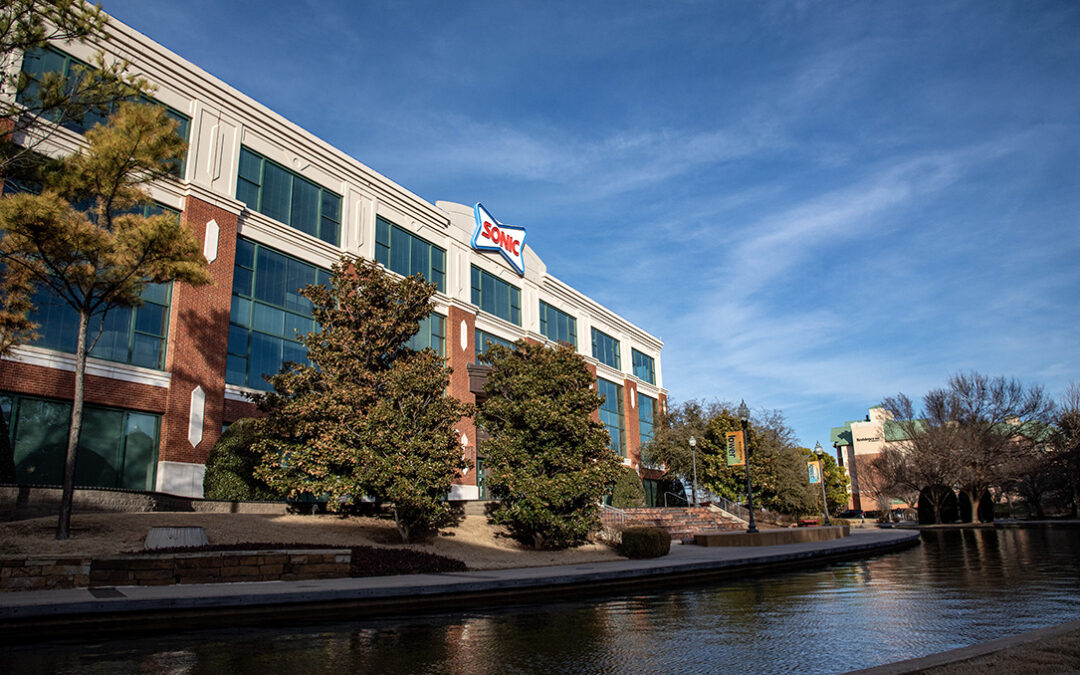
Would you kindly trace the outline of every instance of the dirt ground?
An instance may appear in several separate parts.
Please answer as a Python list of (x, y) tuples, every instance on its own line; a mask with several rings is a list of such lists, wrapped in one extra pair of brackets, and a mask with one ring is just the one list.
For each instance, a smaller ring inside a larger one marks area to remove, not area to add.
[(391, 520), (359, 517), (240, 514), (178, 513), (75, 513), (72, 518), (71, 537), (65, 541), (55, 540), (56, 516), (0, 523), (0, 555), (52, 554), (102, 556), (141, 550), (150, 527), (204, 527), (211, 545), (252, 542), (269, 543), (322, 544), (334, 547), (365, 545), (412, 548), (461, 560), (471, 569), (492, 569), (569, 564), (620, 559), (608, 545), (594, 543), (565, 551), (537, 551), (526, 548), (506, 536), (501, 529), (487, 524), (485, 516), (468, 516), (456, 527), (446, 529), (427, 542), (403, 545)]

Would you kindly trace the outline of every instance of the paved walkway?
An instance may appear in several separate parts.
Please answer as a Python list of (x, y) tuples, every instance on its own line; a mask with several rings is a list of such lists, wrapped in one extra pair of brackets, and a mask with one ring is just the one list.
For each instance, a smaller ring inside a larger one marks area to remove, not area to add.
[(623, 560), (582, 564), (451, 573), (281, 582), (253, 582), (9, 592), (0, 594), (0, 640), (12, 641), (27, 637), (55, 637), (55, 632), (88, 633), (162, 625), (175, 627), (180, 620), (196, 625), (272, 620), (318, 609), (321, 617), (330, 614), (355, 616), (394, 613), (427, 607), (460, 607), (502, 599), (587, 593), (624, 587), (640, 588), (645, 580), (731, 576), (868, 556), (917, 544), (919, 532), (857, 528), (850, 537), (836, 540), (749, 548), (675, 545), (667, 557), (644, 560)]

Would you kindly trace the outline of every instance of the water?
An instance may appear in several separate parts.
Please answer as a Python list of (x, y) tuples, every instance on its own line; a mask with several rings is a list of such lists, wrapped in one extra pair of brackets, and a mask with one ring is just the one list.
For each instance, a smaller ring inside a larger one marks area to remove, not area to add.
[(254, 675), (313, 672), (494, 674), (499, 673), (834, 673), (917, 657), (1080, 618), (1080, 529), (926, 531), (922, 547), (860, 561), (692, 587), (651, 587), (645, 592), (545, 604), (508, 605), (489, 610), (319, 624), (315, 616), (306, 625), (287, 628), (214, 629), (107, 641), (44, 643), (0, 651), (4, 671), (18, 673), (250, 673)]

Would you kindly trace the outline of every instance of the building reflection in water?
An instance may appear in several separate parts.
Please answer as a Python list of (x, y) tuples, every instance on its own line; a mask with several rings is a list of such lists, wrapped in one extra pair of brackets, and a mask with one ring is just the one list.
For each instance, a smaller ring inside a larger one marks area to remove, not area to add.
[(840, 672), (910, 658), (1080, 618), (1080, 529), (967, 529), (926, 531), (923, 545), (908, 551), (819, 568), (685, 587), (651, 587), (635, 594), (536, 604), (507, 605), (489, 610), (319, 624), (316, 617), (293, 627), (217, 629), (105, 642), (38, 645), (0, 650), (6, 672), (237, 674), (263, 675), (308, 672), (489, 674), (547, 672)]

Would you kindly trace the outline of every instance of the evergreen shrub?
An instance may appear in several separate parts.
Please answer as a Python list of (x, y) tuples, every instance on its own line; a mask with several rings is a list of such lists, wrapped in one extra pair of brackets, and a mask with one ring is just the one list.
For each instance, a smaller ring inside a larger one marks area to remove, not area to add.
[(204, 478), (204, 495), (206, 499), (245, 501), (273, 501), (283, 496), (255, 476), (255, 469), (262, 458), (252, 447), (256, 439), (256, 431), (253, 418), (245, 418), (231, 424), (216, 443), (208, 456)]
[(612, 488), (612, 506), (616, 508), (624, 508), (645, 507), (645, 491), (641, 480), (636, 471), (629, 467), (623, 467)]
[(635, 526), (623, 529), (621, 542), (617, 548), (618, 553), (623, 556), (634, 559), (653, 558), (665, 556), (670, 552), (671, 536), (667, 531), (659, 527), (645, 526)]

